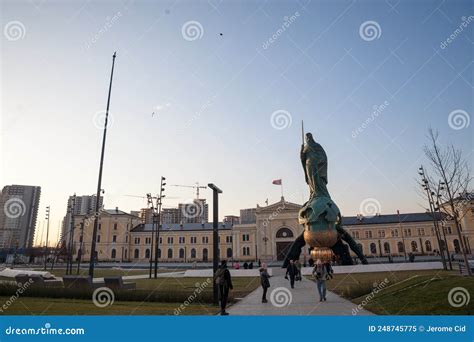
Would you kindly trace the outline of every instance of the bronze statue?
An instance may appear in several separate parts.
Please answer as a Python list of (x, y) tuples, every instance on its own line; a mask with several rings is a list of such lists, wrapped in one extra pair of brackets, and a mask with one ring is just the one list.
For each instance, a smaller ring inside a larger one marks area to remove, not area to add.
[(330, 253), (329, 248), (342, 265), (349, 265), (353, 264), (347, 245), (343, 241), (347, 243), (352, 250), (359, 258), (363, 264), (367, 264), (367, 260), (352, 237), (342, 226), (342, 219), (339, 208), (332, 200), (327, 189), (328, 178), (327, 171), (328, 163), (326, 154), (321, 145), (315, 142), (311, 133), (306, 133), (306, 143), (302, 145), (300, 156), (305, 175), (305, 179), (310, 189), (310, 198), (303, 206), (299, 212), (299, 222), (304, 225), (305, 231), (294, 241), (286, 258), (284, 263), (284, 267), (288, 264), (289, 260), (294, 260), (299, 258), (301, 252), (301, 248), (308, 244), (311, 250), (311, 254), (315, 257), (326, 250)]

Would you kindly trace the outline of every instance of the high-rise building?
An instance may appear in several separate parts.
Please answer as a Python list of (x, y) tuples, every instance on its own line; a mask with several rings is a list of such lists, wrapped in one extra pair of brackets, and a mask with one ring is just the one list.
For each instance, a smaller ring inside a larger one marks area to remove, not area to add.
[(208, 204), (206, 203), (206, 199), (194, 199), (193, 201), (186, 203), (182, 203), (178, 204), (179, 214), (180, 215), (179, 222), (175, 223), (208, 223)]
[(254, 223), (256, 222), (256, 208), (251, 208), (247, 209), (241, 209), (240, 212), (240, 222), (241, 224)]
[[(94, 213), (97, 201), (97, 196), (93, 195), (73, 196), (75, 195), (69, 197), (67, 204), (67, 209), (66, 214), (63, 220), (61, 234), (61, 239), (67, 241), (67, 236), (71, 226), (71, 208), (73, 208), (73, 215), (90, 215)], [(103, 198), (104, 197), (100, 196), (99, 203), (99, 207), (102, 208), (103, 206)]]
[(38, 212), (41, 190), (40, 186), (8, 185), (3, 188), (0, 198), (0, 248), (29, 248), (33, 246), (37, 216)]
[(179, 208), (163, 208), (161, 212), (161, 220), (162, 224), (173, 224), (180, 223), (181, 216), (181, 212)]

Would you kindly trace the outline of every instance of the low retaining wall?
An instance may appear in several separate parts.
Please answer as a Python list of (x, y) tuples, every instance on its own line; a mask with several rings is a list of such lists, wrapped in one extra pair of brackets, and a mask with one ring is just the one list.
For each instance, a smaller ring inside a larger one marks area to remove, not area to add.
[[(232, 277), (259, 277), (260, 275), (259, 270), (257, 269), (241, 269), (237, 270), (233, 269), (229, 269), (230, 272)], [(188, 270), (184, 273), (184, 277), (212, 277), (213, 275), (213, 270), (211, 269), (202, 269), (198, 270)], [(269, 268), (267, 270), (270, 276), (272, 276), (272, 270), (273, 269)]]
[[(358, 273), (388, 272), (405, 271), (427, 270), (436, 269), (442, 269), (443, 267), (442, 262), (421, 262), (417, 263), (398, 263), (376, 264), (363, 265), (361, 264), (356, 265), (340, 266), (333, 266), (334, 272), (335, 274)], [(311, 267), (305, 267), (301, 270), (303, 275), (311, 275), (313, 268)]]

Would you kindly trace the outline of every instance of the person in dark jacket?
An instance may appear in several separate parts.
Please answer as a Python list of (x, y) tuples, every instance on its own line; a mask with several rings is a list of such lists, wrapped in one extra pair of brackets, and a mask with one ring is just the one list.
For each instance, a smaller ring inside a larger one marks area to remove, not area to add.
[(243, 265), (244, 269), (248, 269), (248, 263), (246, 262), (245, 261)]
[(288, 275), (289, 276), (291, 287), (292, 288), (294, 288), (295, 278), (298, 273), (298, 270), (294, 262), (294, 260), (290, 260), (290, 263), (288, 264), (286, 273), (285, 278), (288, 279)]
[(220, 266), (216, 272), (215, 279), (216, 283), (218, 287), (218, 292), (221, 310), (221, 315), (229, 315), (226, 311), (227, 299), (228, 301), (229, 290), (233, 289), (232, 281), (230, 272), (227, 267), (227, 263), (226, 260), (222, 260)]
[(259, 271), (260, 271), (260, 275), (261, 285), (263, 289), (262, 302), (263, 303), (267, 303), (266, 295), (267, 291), (270, 286), (269, 277), (270, 279), (270, 277), (267, 271), (266, 264), (263, 264)]

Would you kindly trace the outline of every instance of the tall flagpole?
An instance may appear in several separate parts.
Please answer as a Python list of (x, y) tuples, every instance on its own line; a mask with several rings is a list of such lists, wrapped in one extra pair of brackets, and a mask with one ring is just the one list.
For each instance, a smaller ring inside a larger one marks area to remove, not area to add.
[(109, 87), (104, 127), (102, 144), (101, 155), (97, 188), (94, 225), (93, 230), (90, 261), (89, 268), (89, 277), (93, 278), (95, 258), (95, 254), (97, 233), (99, 216), (100, 204), (101, 184), (102, 180), (103, 164), (104, 159), (106, 138), (108, 119), (109, 110), (111, 93), (113, 76), (115, 59), (116, 57), (116, 52), (114, 52), (113, 57), (111, 73)]

